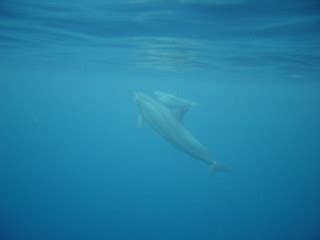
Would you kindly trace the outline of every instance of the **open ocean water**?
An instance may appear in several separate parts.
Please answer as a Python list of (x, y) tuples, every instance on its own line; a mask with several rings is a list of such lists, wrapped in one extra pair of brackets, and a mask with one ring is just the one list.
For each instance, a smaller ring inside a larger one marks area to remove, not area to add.
[[(267, 240), (271, 239), (320, 240), (320, 2), (316, 0), (135, 0), (69, 0), (1, 0), (0, 5), (0, 240), (21, 240), (92, 239), (129, 240), (248, 239)], [(158, 89), (199, 103), (187, 113), (183, 124), (212, 153), (216, 160), (230, 167), (230, 172), (211, 175), (208, 166), (176, 149), (146, 124), (140, 130), (137, 126), (138, 109), (128, 90), (140, 91), (151, 96)]]

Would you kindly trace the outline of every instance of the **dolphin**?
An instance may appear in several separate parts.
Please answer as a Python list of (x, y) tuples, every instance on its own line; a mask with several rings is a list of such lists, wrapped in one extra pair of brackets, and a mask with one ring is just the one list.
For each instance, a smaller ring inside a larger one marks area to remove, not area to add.
[(139, 125), (142, 125), (143, 119), (159, 134), (178, 149), (192, 157), (201, 161), (210, 167), (210, 172), (213, 174), (220, 171), (226, 171), (229, 169), (227, 167), (215, 161), (211, 155), (205, 147), (201, 143), (197, 141), (195, 137), (183, 126), (182, 121), (184, 115), (188, 110), (188, 108), (180, 108), (174, 113), (168, 109), (165, 105), (151, 97), (148, 96), (140, 92), (136, 92), (130, 91), (134, 98), (136, 104), (140, 113), (138, 120)]
[(155, 91), (154, 93), (157, 100), (169, 107), (176, 108), (180, 108), (197, 106), (198, 104), (192, 101), (178, 97), (172, 94), (167, 93), (160, 91)]

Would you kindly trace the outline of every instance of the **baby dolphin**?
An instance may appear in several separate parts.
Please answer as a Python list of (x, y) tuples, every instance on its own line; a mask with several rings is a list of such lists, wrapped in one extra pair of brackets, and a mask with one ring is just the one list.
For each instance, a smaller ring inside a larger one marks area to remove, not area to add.
[(175, 113), (171, 112), (165, 105), (151, 97), (148, 96), (140, 92), (134, 92), (130, 91), (134, 98), (136, 104), (137, 104), (140, 114), (138, 118), (139, 125), (141, 125), (144, 120), (159, 134), (178, 149), (182, 151), (192, 157), (201, 161), (210, 166), (210, 172), (213, 174), (220, 171), (227, 171), (228, 168), (214, 160), (213, 158), (205, 147), (195, 139), (195, 137), (183, 126), (182, 121), (184, 115), (188, 110), (188, 108), (182, 108), (178, 109)]
[(192, 101), (178, 97), (172, 94), (167, 93), (160, 91), (155, 91), (154, 93), (157, 100), (159, 101), (168, 107), (175, 108), (183, 108), (187, 107), (189, 108), (195, 106), (199, 105), (198, 104)]

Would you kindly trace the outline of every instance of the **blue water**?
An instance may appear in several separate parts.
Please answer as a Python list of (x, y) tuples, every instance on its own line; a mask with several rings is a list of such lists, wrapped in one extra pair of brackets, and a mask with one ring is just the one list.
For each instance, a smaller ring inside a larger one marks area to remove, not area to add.
[[(320, 239), (320, 107), (320, 3), (316, 0), (255, 0), (163, 0), (75, 1), (5, 0), (0, 2), (0, 240), (103, 239), (175, 240), (200, 239), (291, 239)], [(196, 101), (199, 105), (191, 109), (184, 120), (184, 124), (218, 161), (229, 166), (233, 171), (211, 176), (207, 165), (179, 151), (163, 139), (146, 124), (141, 130), (137, 126), (138, 109), (129, 93), (129, 89), (152, 95), (154, 91), (160, 90)]]

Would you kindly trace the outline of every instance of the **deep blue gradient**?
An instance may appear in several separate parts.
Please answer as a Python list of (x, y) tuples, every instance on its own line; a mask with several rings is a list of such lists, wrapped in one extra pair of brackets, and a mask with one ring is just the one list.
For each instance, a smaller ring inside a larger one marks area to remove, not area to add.
[[(112, 239), (169, 240), (208, 239), (291, 239), (320, 239), (320, 149), (320, 2), (315, 0), (260, 0), (168, 0), (75, 1), (3, 0), (0, 6), (0, 240)], [(151, 94), (157, 90), (173, 93), (200, 103), (186, 115), (184, 124), (212, 153), (217, 160), (231, 167), (232, 172), (211, 176), (207, 166), (177, 150), (159, 136), (146, 124), (141, 130), (136, 125), (137, 109), (129, 93), (129, 88)]]

